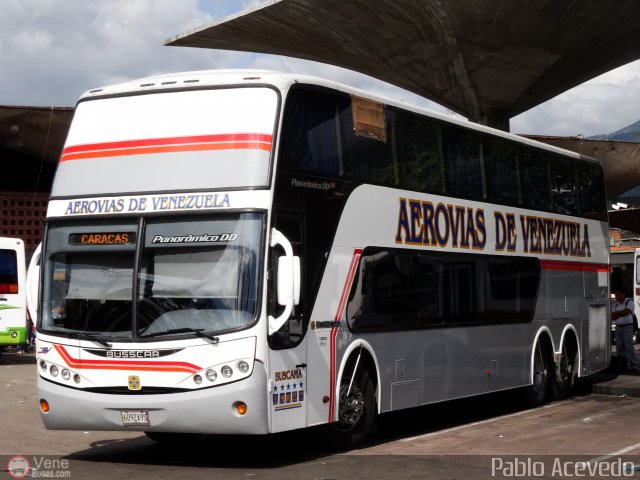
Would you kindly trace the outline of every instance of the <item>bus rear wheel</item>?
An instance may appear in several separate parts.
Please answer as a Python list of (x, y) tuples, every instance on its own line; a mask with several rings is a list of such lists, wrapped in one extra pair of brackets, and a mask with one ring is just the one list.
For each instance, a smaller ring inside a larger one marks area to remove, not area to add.
[(577, 375), (577, 348), (573, 342), (569, 344), (567, 340), (563, 344), (560, 359), (554, 374), (553, 380), (551, 384), (553, 396), (557, 400), (564, 400), (569, 396), (574, 385)]
[(538, 337), (534, 348), (533, 363), (533, 384), (527, 388), (526, 400), (529, 405), (533, 407), (541, 406), (546, 403), (549, 395), (550, 373), (551, 360), (550, 357), (550, 351), (544, 342)]
[(364, 368), (356, 373), (352, 381), (350, 376), (346, 376), (341, 379), (338, 403), (338, 420), (332, 424), (332, 432), (331, 439), (333, 446), (342, 449), (358, 448), (374, 430), (376, 419), (376, 405), (374, 387), (369, 372)]

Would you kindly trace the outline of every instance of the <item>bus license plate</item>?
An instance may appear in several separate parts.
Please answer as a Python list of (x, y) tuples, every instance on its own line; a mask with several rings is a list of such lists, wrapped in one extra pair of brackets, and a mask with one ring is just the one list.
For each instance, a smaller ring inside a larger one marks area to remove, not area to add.
[(120, 413), (123, 426), (142, 425), (150, 425), (149, 419), (149, 415), (148, 410), (121, 410)]

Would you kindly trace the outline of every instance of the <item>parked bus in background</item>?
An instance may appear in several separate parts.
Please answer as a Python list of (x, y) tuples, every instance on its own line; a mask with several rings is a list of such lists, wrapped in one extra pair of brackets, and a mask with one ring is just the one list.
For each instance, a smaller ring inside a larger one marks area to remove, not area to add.
[(31, 258), (27, 269), (26, 284), (27, 309), (32, 320), (35, 324), (37, 318), (38, 312), (39, 289), (40, 285), (40, 259), (42, 246), (41, 242), (34, 252)]
[(11, 237), (0, 237), (0, 347), (7, 346), (17, 346), (24, 345), (28, 340), (25, 280), (26, 270), (24, 240)]
[(90, 90), (80, 98), (53, 183), (41, 260), (42, 287), (37, 340), (37, 383), (42, 419), (48, 429), (144, 431), (152, 440), (174, 440), (203, 433), (264, 434), (321, 425), (339, 445), (355, 446), (372, 431), (377, 414), (506, 389), (524, 388), (535, 405), (568, 395), (575, 379), (602, 370), (610, 364), (608, 231), (603, 171), (598, 161), (506, 133), (461, 121), (321, 79), (262, 71), (219, 71), (166, 75)]

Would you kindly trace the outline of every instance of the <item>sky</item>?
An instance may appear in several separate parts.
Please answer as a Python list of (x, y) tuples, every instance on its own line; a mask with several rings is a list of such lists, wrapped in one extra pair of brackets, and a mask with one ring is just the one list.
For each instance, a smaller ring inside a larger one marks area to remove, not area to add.
[[(45, 106), (72, 107), (83, 91), (122, 81), (158, 74), (193, 70), (227, 68), (263, 68), (319, 75), (394, 98), (420, 104), (441, 112), (447, 112), (441, 106), (393, 86), (345, 69), (284, 57), (217, 50), (164, 46), (168, 38), (257, 5), (262, 0), (3, 0), (0, 22), (0, 105)], [(511, 131), (515, 133), (566, 136), (607, 134), (640, 120), (640, 60), (604, 74), (512, 119)]]

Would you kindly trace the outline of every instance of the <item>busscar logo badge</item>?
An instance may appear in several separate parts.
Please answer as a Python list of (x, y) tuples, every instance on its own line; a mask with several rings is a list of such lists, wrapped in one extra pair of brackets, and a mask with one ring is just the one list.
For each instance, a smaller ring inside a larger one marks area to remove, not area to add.
[(141, 390), (141, 386), (140, 377), (136, 375), (132, 375), (128, 377), (128, 389), (136, 391)]

